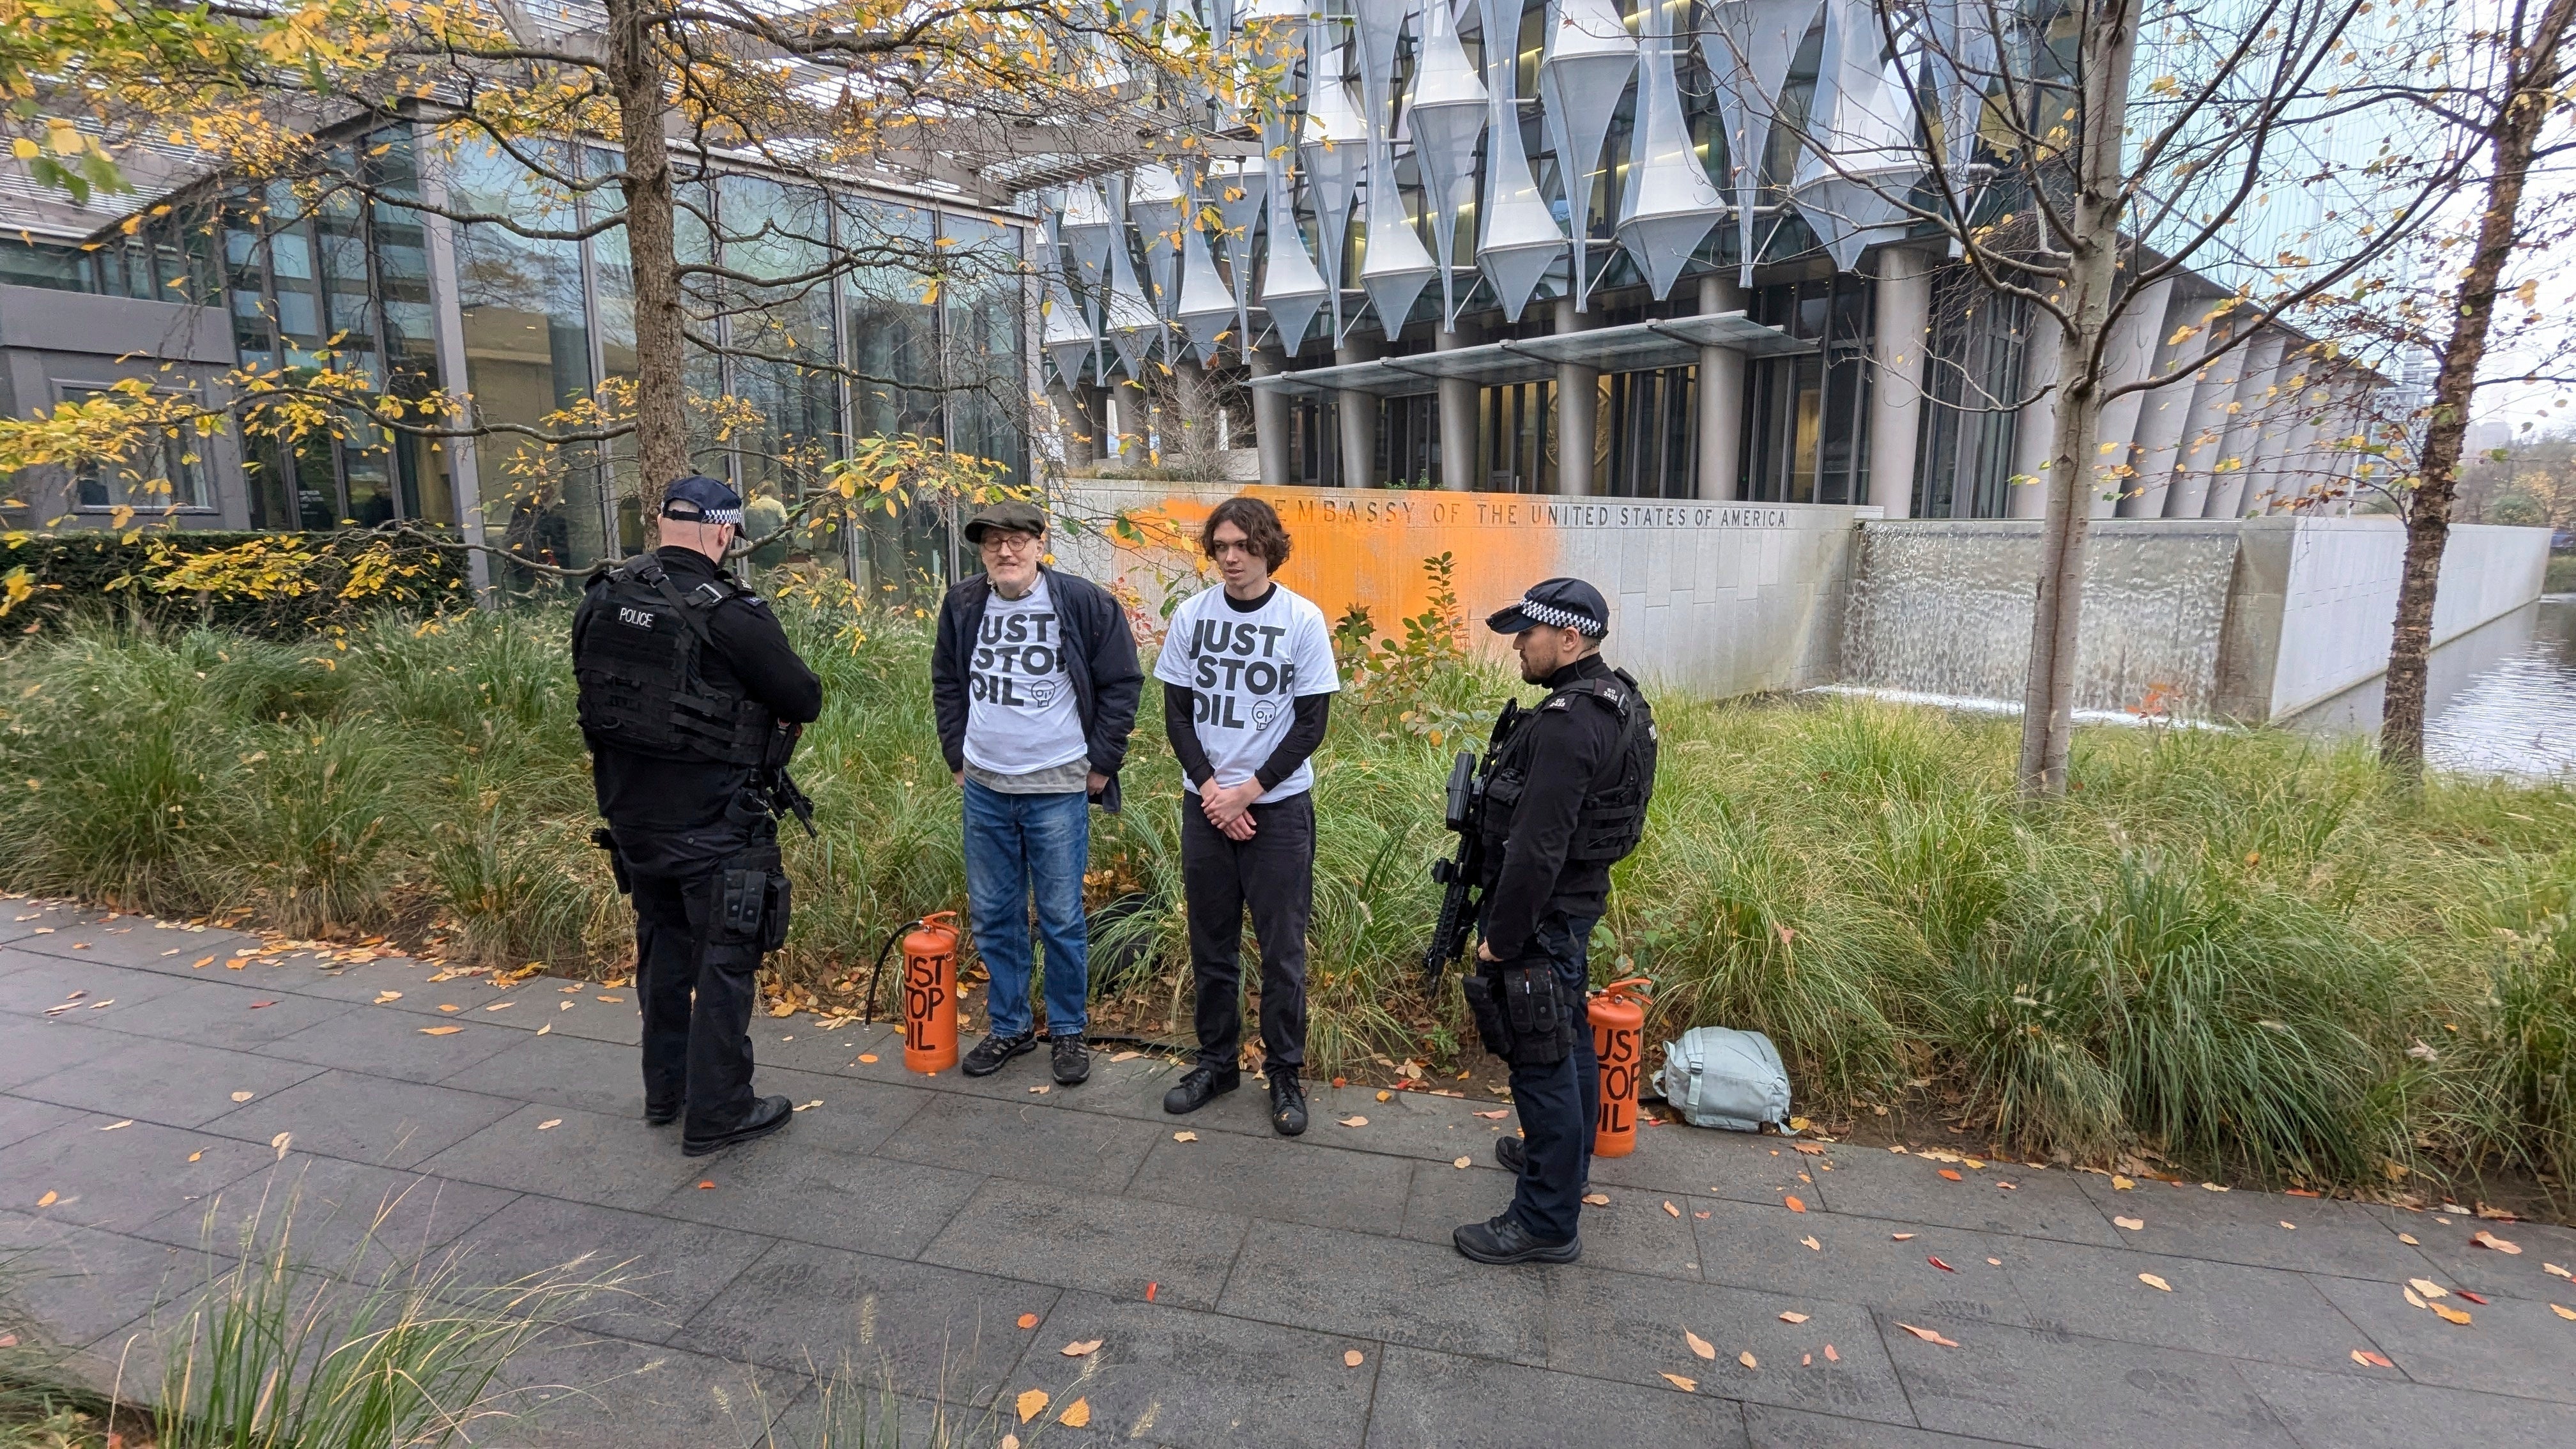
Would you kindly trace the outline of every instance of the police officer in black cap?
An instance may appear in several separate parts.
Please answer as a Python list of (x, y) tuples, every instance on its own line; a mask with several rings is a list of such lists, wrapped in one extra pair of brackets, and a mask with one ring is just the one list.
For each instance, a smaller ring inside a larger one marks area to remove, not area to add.
[(1656, 748), (1653, 718), (1633, 679), (1600, 658), (1610, 614), (1601, 593), (1580, 579), (1558, 578), (1535, 585), (1517, 604), (1490, 615), (1489, 628), (1512, 637), (1524, 679), (1551, 692), (1498, 743), (1486, 796), (1482, 938), (1467, 995), (1487, 1045), (1504, 1047), (1523, 1136), (1497, 1142), (1497, 1160), (1519, 1175), (1514, 1200), (1500, 1216), (1456, 1228), (1452, 1241), (1463, 1255), (1487, 1263), (1572, 1262), (1580, 1256), (1578, 1221), (1599, 1104), (1599, 1074), (1586, 1012), (1589, 934), (1606, 909), (1611, 866), (1637, 845), (1652, 787)]
[(819, 715), (822, 684), (793, 649), (770, 608), (720, 566), (742, 525), (742, 501), (732, 487), (692, 475), (669, 484), (659, 515), (661, 547), (594, 574), (572, 625), (580, 720), (591, 753), (598, 806), (610, 828), (597, 834), (636, 910), (646, 1122), (666, 1126), (686, 1113), (682, 1150), (693, 1157), (772, 1133), (791, 1119), (786, 1096), (754, 1097), (749, 1027), (760, 960), (784, 940), (789, 900), (772, 811), (795, 794), (782, 773), (798, 728)]

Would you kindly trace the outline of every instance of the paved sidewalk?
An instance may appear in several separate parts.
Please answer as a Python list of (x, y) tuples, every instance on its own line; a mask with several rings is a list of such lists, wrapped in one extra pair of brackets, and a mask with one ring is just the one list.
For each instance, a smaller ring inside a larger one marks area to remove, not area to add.
[[(1101, 1061), (1090, 1084), (1046, 1091), (1042, 1053), (982, 1082), (909, 1076), (886, 1033), (760, 1021), (761, 1088), (819, 1104), (771, 1141), (694, 1161), (640, 1118), (633, 993), (536, 979), (504, 992), (395, 958), (322, 970), (309, 955), (227, 968), (255, 939), (0, 901), (0, 1248), (42, 1248), (31, 1305), (56, 1334), (110, 1365), (164, 1302), (202, 1281), (210, 1213), (219, 1250), (261, 1198), (301, 1185), (297, 1234), (325, 1267), (388, 1200), (387, 1238), (420, 1253), (466, 1248), (477, 1280), (500, 1280), (592, 1252), (646, 1277), (569, 1339), (512, 1367), (519, 1381), (588, 1391), (508, 1436), (553, 1445), (724, 1447), (791, 1433), (834, 1366), (976, 1411), (1035, 1387), (1092, 1410), (1087, 1429), (1049, 1424), (1041, 1444), (1352, 1446), (2151, 1444), (2324, 1446), (2576, 1443), (2576, 1328), (2550, 1302), (2574, 1305), (2576, 1233), (2290, 1197), (1962, 1162), (1835, 1146), (1809, 1156), (1778, 1139), (1655, 1127), (1630, 1158), (1600, 1162), (1580, 1266), (1494, 1270), (1456, 1257), (1447, 1233), (1507, 1200), (1478, 1101), (1323, 1090), (1305, 1139), (1275, 1139), (1253, 1086), (1184, 1121), (1159, 1113), (1168, 1064)], [(2443, 1284), (2474, 1321), (2459, 1328), (2404, 1299), (2410, 1278)], [(2523, 1248), (2514, 1256), (2470, 1244), (2481, 1225)]]

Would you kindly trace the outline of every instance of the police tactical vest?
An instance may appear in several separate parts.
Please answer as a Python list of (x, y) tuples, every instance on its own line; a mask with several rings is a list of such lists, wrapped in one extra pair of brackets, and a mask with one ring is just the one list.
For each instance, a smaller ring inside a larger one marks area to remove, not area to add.
[(745, 766), (762, 765), (775, 720), (767, 707), (743, 695), (711, 688), (698, 668), (701, 654), (711, 643), (707, 619), (736, 590), (726, 581), (710, 579), (683, 593), (656, 559), (646, 553), (593, 577), (593, 616), (575, 664), (580, 725), (594, 740), (645, 754)]
[[(1632, 852), (1642, 839), (1657, 767), (1658, 741), (1651, 710), (1631, 675), (1615, 669), (1610, 676), (1579, 679), (1550, 694), (1537, 710), (1582, 697), (1614, 712), (1621, 727), (1608, 761), (1583, 798), (1566, 862), (1613, 864)], [(1533, 711), (1511, 732), (1488, 789), (1488, 829), (1496, 838), (1506, 837), (1529, 776), (1534, 735), (1526, 722), (1538, 712)], [(1497, 869), (1502, 853), (1490, 853)]]

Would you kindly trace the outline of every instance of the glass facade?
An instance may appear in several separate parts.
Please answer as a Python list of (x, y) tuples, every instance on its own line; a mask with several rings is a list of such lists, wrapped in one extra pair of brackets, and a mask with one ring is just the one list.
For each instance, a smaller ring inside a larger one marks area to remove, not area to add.
[(1990, 518), (2009, 516), (2009, 482), (2018, 438), (2019, 412), (2011, 405), (2021, 397), (2030, 306), (2025, 299), (1985, 289), (1966, 267), (1950, 267), (1936, 274), (1932, 294), (1932, 323), (1926, 350), (1925, 402), (1916, 462), (1912, 515), (1919, 517)]

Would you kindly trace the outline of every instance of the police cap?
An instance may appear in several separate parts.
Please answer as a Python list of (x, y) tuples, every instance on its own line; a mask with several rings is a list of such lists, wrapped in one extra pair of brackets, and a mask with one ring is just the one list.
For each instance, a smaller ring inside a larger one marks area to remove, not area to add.
[(1578, 578), (1553, 578), (1530, 587), (1519, 602), (1489, 615), (1489, 629), (1504, 635), (1517, 634), (1541, 625), (1570, 629), (1587, 638), (1602, 639), (1609, 633), (1609, 607), (1598, 590)]
[(672, 481), (667, 485), (660, 511), (660, 517), (677, 521), (741, 525), (744, 515), (742, 498), (729, 485), (710, 477), (695, 474)]

